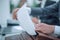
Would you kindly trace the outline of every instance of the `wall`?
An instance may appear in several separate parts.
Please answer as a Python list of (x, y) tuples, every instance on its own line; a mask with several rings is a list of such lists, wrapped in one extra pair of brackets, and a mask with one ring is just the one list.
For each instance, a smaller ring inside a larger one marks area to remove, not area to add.
[(0, 25), (1, 23), (2, 27), (6, 27), (7, 25), (6, 26), (7, 22), (7, 19), (9, 19), (10, 14), (9, 16), (10, 12), (10, 5), (9, 7), (10, 3), (9, 5), (10, 0), (0, 0)]

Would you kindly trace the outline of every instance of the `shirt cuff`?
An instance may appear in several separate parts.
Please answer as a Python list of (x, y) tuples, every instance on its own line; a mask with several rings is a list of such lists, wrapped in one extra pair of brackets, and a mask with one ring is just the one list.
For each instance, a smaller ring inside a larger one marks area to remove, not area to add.
[(31, 8), (27, 7), (26, 8), (29, 14), (31, 14)]
[(60, 26), (55, 26), (54, 34), (58, 36), (60, 35)]

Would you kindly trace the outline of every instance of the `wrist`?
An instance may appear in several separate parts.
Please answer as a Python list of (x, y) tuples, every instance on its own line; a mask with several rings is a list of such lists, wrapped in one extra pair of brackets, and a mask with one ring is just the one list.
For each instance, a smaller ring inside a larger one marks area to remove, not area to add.
[(54, 33), (55, 27), (54, 25), (50, 25), (51, 27), (52, 33)]

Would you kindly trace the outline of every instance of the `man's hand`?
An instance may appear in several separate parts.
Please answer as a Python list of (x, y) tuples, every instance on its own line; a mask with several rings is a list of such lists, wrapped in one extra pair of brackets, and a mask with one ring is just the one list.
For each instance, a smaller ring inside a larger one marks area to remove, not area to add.
[(39, 22), (38, 18), (34, 17), (33, 16), (32, 20), (34, 24), (38, 24)]
[(41, 32), (46, 34), (50, 34), (54, 32), (55, 27), (52, 25), (45, 24), (43, 23), (39, 23), (41, 24), (37, 24), (35, 27), (36, 32), (40, 33), (38, 32), (42, 33)]
[(16, 14), (19, 9), (20, 8), (17, 8), (13, 10), (13, 14), (12, 18), (16, 20), (17, 19), (17, 15)]

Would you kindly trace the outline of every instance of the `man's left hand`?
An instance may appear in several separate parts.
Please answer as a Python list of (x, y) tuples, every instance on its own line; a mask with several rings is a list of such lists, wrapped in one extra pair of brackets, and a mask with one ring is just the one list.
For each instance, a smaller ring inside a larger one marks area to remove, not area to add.
[(54, 25), (50, 25), (43, 23), (39, 23), (41, 24), (37, 24), (35, 27), (36, 32), (40, 33), (38, 32), (42, 33), (41, 32), (45, 34), (49, 34), (53, 33), (55, 28)]

